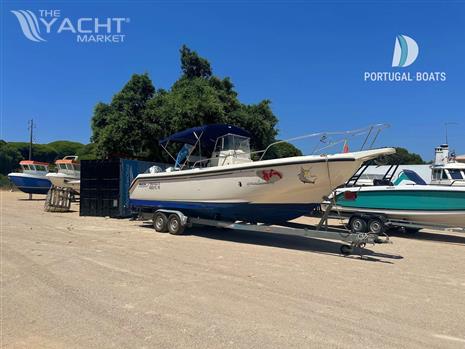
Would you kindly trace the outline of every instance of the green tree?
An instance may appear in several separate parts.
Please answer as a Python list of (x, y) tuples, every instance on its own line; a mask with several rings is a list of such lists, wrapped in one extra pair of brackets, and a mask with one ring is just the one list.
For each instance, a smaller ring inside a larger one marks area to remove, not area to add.
[[(114, 96), (110, 104), (100, 103), (96, 105), (92, 119), (93, 141), (96, 145), (96, 152), (98, 156), (120, 155), (159, 161), (168, 161), (169, 159), (158, 144), (158, 140), (178, 131), (188, 128), (205, 124), (224, 123), (232, 124), (248, 130), (251, 134), (251, 145), (254, 150), (262, 149), (274, 141), (277, 134), (276, 124), (278, 120), (271, 109), (269, 100), (264, 100), (256, 104), (243, 104), (239, 100), (233, 84), (229, 78), (221, 78), (214, 76), (209, 62), (184, 45), (180, 51), (180, 55), (182, 75), (169, 90), (155, 90), (147, 75), (134, 75), (122, 90)], [(286, 151), (290, 151), (289, 156), (296, 154), (295, 149), (281, 148), (279, 156), (286, 156)], [(278, 152), (273, 154), (278, 156)]]
[(58, 140), (60, 141), (55, 141), (47, 144), (47, 145), (55, 150), (57, 154), (57, 158), (62, 158), (65, 156), (73, 155), (77, 155), (79, 152), (84, 146), (82, 143), (62, 140)]
[(94, 115), (92, 119), (92, 127), (93, 133), (92, 140), (96, 145), (96, 152), (98, 156), (105, 157), (114, 155), (118, 156), (135, 157), (144, 157), (146, 150), (149, 134), (147, 126), (148, 122), (145, 118), (145, 111), (148, 100), (152, 98), (155, 91), (153, 84), (147, 74), (138, 75), (134, 74), (129, 81), (120, 92), (114, 95), (112, 100), (109, 105), (102, 103), (97, 104), (94, 110)]
[(23, 160), (23, 157), (21, 153), (17, 148), (6, 142), (0, 139), (0, 173), (5, 175), (11, 172), (20, 166), (18, 166), (19, 161)]
[(81, 160), (93, 160), (98, 158), (96, 150), (96, 144), (94, 143), (90, 143), (88, 144), (83, 146), (76, 154), (79, 158)]
[(180, 50), (181, 60), (181, 68), (185, 77), (190, 78), (198, 77), (203, 78), (207, 78), (211, 77), (212, 73), (211, 67), (209, 62), (205, 59), (199, 56), (196, 51), (192, 51), (184, 44)]
[(287, 142), (282, 142), (271, 146), (267, 152), (264, 157), (264, 159), (268, 159), (281, 158), (293, 156), (301, 156), (303, 155), (301, 151), (293, 145)]
[(410, 153), (407, 149), (400, 147), (396, 147), (396, 154), (391, 155), (387, 157), (387, 164), (391, 165), (392, 164), (410, 165), (417, 164), (425, 164), (426, 162), (422, 159), (420, 155), (415, 153)]

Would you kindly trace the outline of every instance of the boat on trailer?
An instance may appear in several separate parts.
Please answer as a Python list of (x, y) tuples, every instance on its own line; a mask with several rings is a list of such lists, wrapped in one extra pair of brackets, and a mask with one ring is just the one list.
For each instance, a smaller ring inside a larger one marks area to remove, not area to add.
[(51, 182), (46, 176), (48, 172), (49, 163), (41, 162), (30, 160), (22, 160), (19, 164), (21, 168), (21, 172), (17, 172), (9, 173), (8, 176), (9, 180), (20, 190), (26, 193), (31, 194), (47, 194), (51, 186)]
[(349, 217), (349, 226), (356, 231), (378, 231), (387, 227), (398, 227), (418, 229), (423, 228), (432, 228), (443, 229), (452, 228), (465, 229), (465, 186), (427, 185), (418, 174), (411, 170), (402, 170), (396, 179), (392, 178), (398, 166), (391, 166), (382, 179), (375, 179), (371, 185), (359, 185), (357, 181), (357, 175), (353, 177), (354, 181), (348, 181), (345, 187), (336, 189), (332, 197), (325, 204), (332, 204), (332, 212)]
[(70, 188), (75, 192), (79, 193), (80, 189), (80, 164), (77, 156), (66, 156), (62, 159), (56, 160), (55, 163), (57, 169), (57, 173), (48, 173), (47, 177), (51, 182), (53, 186), (63, 188)]
[[(129, 190), (130, 204), (137, 212), (153, 213), (157, 210), (180, 210), (185, 216), (228, 221), (241, 221), (253, 223), (283, 223), (309, 213), (321, 203), (324, 197), (330, 194), (334, 188), (346, 182), (365, 161), (381, 156), (395, 153), (394, 148), (383, 148), (333, 154), (316, 154), (268, 160), (263, 160), (270, 147), (278, 143), (273, 143), (264, 150), (255, 152), (250, 151), (250, 137), (248, 132), (235, 126), (215, 124), (192, 128), (172, 135), (160, 141), (160, 145), (167, 150), (169, 145), (173, 143), (183, 144), (176, 158), (168, 152), (176, 164), (163, 172), (152, 169), (149, 173), (139, 174), (132, 183)], [(342, 134), (343, 139), (353, 135), (364, 134), (368, 136), (376, 129), (381, 130), (383, 125), (364, 129), (331, 134)], [(327, 140), (330, 133), (318, 133), (303, 137), (316, 137), (322, 140)], [(329, 145), (340, 144), (341, 140), (337, 140)], [(324, 149), (328, 148), (328, 142), (324, 142)], [(253, 161), (255, 155), (259, 160)]]

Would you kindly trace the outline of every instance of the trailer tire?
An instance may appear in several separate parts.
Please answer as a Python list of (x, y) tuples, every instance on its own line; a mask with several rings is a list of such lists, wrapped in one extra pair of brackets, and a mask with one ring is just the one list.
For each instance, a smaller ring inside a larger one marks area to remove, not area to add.
[(182, 223), (181, 218), (176, 214), (171, 214), (168, 219), (168, 225), (167, 223), (168, 228), (168, 232), (173, 235), (179, 235), (183, 234), (185, 227)]
[(352, 232), (357, 233), (363, 233), (367, 232), (368, 228), (368, 224), (367, 223), (363, 218), (358, 216), (355, 216), (351, 218), (349, 222), (349, 227)]
[(341, 245), (340, 250), (341, 254), (345, 256), (347, 256), (353, 253), (353, 247), (349, 245)]
[(385, 225), (382, 221), (381, 219), (377, 218), (372, 218), (374, 219), (370, 219), (368, 223), (368, 230), (372, 233), (379, 235), (384, 233), (386, 229)]
[(153, 219), (153, 223), (154, 229), (158, 232), (165, 232), (167, 231), (167, 227), (168, 219), (164, 213), (160, 212), (156, 212), (154, 215)]

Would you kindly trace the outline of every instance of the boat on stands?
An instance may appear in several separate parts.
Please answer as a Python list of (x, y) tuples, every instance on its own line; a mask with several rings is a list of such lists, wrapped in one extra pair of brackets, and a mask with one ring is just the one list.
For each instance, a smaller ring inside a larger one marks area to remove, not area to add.
[[(129, 190), (130, 204), (136, 212), (153, 212), (160, 209), (169, 210), (179, 210), (188, 216), (208, 219), (268, 223), (280, 223), (308, 214), (322, 202), (324, 197), (330, 194), (335, 187), (345, 183), (364, 162), (381, 156), (396, 153), (393, 148), (374, 149), (349, 152), (346, 140), (352, 136), (378, 134), (385, 125), (377, 125), (364, 129), (330, 133), (318, 133), (295, 138), (288, 141), (310, 137), (316, 138), (322, 146), (314, 151), (322, 151), (331, 146), (344, 143), (343, 153), (329, 154), (317, 154), (265, 160), (269, 148), (283, 141), (270, 144), (265, 150), (250, 152), (250, 134), (241, 128), (229, 125), (216, 124), (196, 127), (173, 134), (159, 142), (175, 162), (174, 166), (164, 170), (153, 168), (147, 173), (139, 174), (132, 183)], [(174, 143), (183, 144), (176, 158), (168, 151), (168, 147)], [(341, 135), (342, 139), (334, 140), (337, 135)]]
[(64, 188), (70, 188), (75, 192), (79, 193), (80, 189), (80, 164), (77, 156), (66, 156), (62, 159), (56, 160), (55, 163), (57, 169), (56, 173), (51, 172), (46, 175), (48, 179), (49, 179), (53, 186)]
[(47, 193), (51, 186), (51, 183), (47, 176), (49, 165), (49, 163), (41, 162), (30, 160), (24, 160), (19, 163), (21, 168), (21, 172), (17, 172), (9, 173), (8, 176), (9, 180), (20, 190), (26, 193), (31, 194), (47, 194)]

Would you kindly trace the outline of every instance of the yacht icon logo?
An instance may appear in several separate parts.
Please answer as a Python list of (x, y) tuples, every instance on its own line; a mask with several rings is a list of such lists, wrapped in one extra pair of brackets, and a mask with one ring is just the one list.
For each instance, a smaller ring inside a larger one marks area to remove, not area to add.
[(418, 45), (415, 40), (414, 40), (408, 36), (404, 35), (397, 35), (395, 43), (392, 63), (392, 67), (406, 67), (412, 64), (416, 59), (418, 55), (419, 51)]
[(38, 20), (36, 16), (32, 11), (26, 10), (16, 10), (18, 11), (13, 10), (12, 12), (17, 18), (23, 33), (26, 38), (32, 41), (37, 42), (42, 42), (47, 41), (40, 36), (40, 30)]

